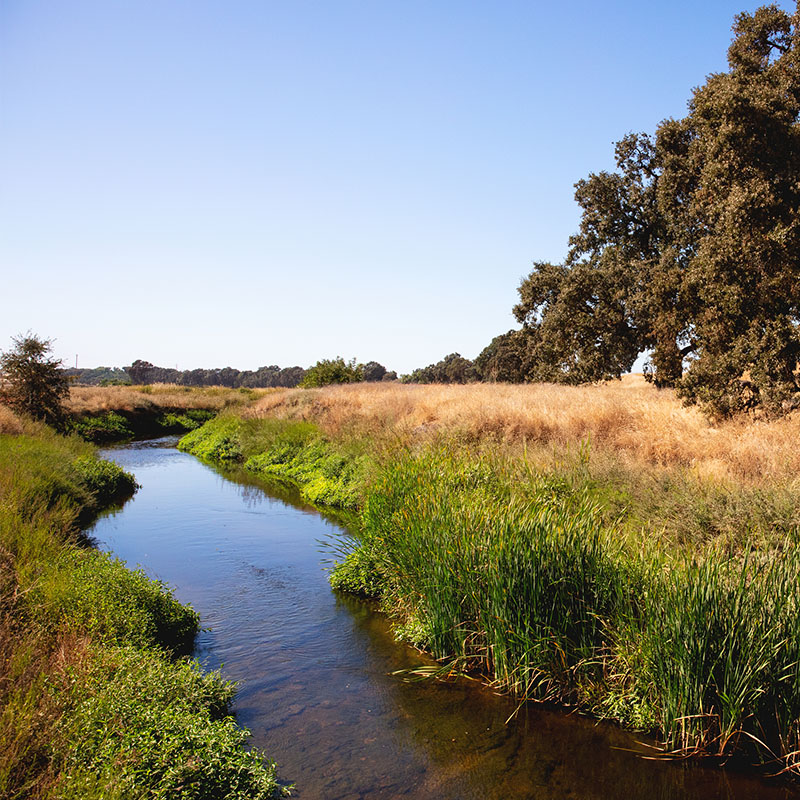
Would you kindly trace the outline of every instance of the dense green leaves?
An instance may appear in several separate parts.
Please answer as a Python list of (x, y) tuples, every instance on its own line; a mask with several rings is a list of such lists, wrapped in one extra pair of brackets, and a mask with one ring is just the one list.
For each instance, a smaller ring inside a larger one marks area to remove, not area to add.
[(322, 359), (313, 366), (309, 368), (300, 384), (301, 387), (308, 388), (318, 387), (333, 384), (359, 382), (364, 380), (364, 366), (356, 363), (354, 358), (347, 362), (342, 358), (338, 356), (335, 360)]
[(456, 383), (463, 384), (479, 380), (479, 374), (470, 360), (463, 357), (458, 353), (453, 353), (446, 356), (440, 361), (423, 368), (416, 369), (409, 375), (402, 376), (401, 380), (406, 383)]
[(616, 145), (617, 172), (593, 174), (576, 185), (576, 198), (582, 209), (581, 224), (563, 265), (538, 263), (520, 286), (520, 303), (513, 309), (525, 336), (523, 378), (575, 383), (616, 377), (630, 368), (640, 350), (652, 353), (646, 373), (658, 386), (676, 386), (687, 402), (700, 404), (713, 415), (726, 415), (757, 406), (771, 413), (794, 407), (800, 397), (800, 146), (800, 42), (797, 19), (773, 5), (736, 18), (727, 72), (712, 75), (694, 92), (685, 119), (663, 121), (653, 137), (629, 134)]

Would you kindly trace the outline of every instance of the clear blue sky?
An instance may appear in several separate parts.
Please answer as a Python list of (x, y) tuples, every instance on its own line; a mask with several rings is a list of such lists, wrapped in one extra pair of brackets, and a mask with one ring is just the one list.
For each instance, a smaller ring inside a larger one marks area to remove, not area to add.
[(179, 368), (308, 364), (338, 355), (376, 361), (404, 373), (455, 351), (472, 358), (496, 335), (516, 325), (511, 314), (517, 287), (533, 260), (561, 260), (579, 217), (572, 185), (591, 171), (612, 167), (612, 142), (631, 131), (652, 131), (662, 118), (683, 115), (691, 91), (711, 72), (723, 70), (733, 16), (760, 5), (742, 0), (677, 0), (673, 3), (452, 1), (146, 0), (121, 1), (0, 0), (0, 350), (10, 347), (10, 337), (28, 330), (56, 339), (56, 354), (71, 364), (122, 366), (137, 358)]

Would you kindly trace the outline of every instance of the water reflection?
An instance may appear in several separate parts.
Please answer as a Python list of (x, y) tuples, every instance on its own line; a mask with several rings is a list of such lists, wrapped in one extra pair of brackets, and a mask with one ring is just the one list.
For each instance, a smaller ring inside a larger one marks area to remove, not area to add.
[(516, 798), (664, 798), (718, 798), (770, 800), (792, 796), (791, 789), (766, 785), (756, 779), (701, 767), (645, 761), (630, 750), (642, 750), (633, 737), (611, 725), (599, 725), (585, 718), (531, 705), (505, 725), (516, 704), (470, 681), (407, 683), (392, 672), (429, 663), (424, 656), (394, 640), (386, 620), (365, 603), (329, 590), (317, 542), (342, 535), (334, 516), (321, 517), (289, 488), (271, 487), (269, 493), (248, 475), (220, 473), (163, 443), (137, 443), (108, 454), (135, 474), (143, 487), (123, 511), (99, 521), (92, 532), (102, 545), (176, 587), (177, 595), (199, 609), (206, 629), (198, 639), (198, 655), (207, 665), (242, 683), (236, 708), (240, 721), (252, 730), (254, 742), (278, 762), (282, 777), (297, 783), (297, 798), (412, 798), (423, 800), (512, 800)]

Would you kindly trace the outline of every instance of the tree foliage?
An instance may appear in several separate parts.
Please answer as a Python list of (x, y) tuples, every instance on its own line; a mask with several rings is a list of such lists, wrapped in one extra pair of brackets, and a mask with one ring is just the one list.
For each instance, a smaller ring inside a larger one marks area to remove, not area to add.
[(66, 419), (62, 401), (69, 395), (69, 381), (61, 367), (61, 361), (47, 357), (52, 349), (52, 340), (42, 339), (29, 332), (12, 339), (14, 347), (0, 355), (0, 400), (17, 412), (45, 422), (56, 427), (61, 427)]
[(528, 360), (527, 337), (522, 331), (512, 330), (494, 338), (486, 348), (475, 359), (474, 366), (477, 373), (482, 381), (518, 383), (523, 381), (525, 377), (531, 370)]
[(423, 368), (416, 369), (411, 374), (402, 376), (403, 383), (467, 383), (479, 380), (480, 376), (472, 361), (463, 357), (458, 353), (453, 353), (446, 356), (440, 361)]
[(298, 366), (283, 368), (275, 365), (258, 367), (255, 371), (247, 370), (242, 371), (229, 367), (218, 369), (197, 369), (180, 371), (175, 369), (159, 367), (147, 361), (137, 359), (123, 370), (134, 384), (168, 383), (189, 386), (224, 386), (234, 388), (294, 387), (298, 385), (305, 374), (305, 370)]
[(645, 373), (659, 386), (675, 386), (688, 403), (699, 403), (714, 415), (727, 415), (754, 405), (773, 412), (795, 405), (800, 393), (800, 147), (800, 18), (771, 5), (736, 16), (726, 72), (711, 75), (693, 94), (685, 119), (664, 121), (653, 136), (630, 134), (616, 144), (616, 171), (593, 174), (576, 185), (576, 198), (583, 211), (579, 230), (571, 239), (564, 264), (538, 263), (520, 286), (515, 315), (524, 326), (525, 379), (575, 383), (617, 377), (630, 368), (640, 350), (652, 352)]
[(364, 381), (364, 365), (357, 364), (354, 358), (347, 362), (342, 358), (338, 356), (335, 360), (322, 359), (307, 370), (300, 386), (304, 388), (311, 388), (334, 384), (342, 384)]

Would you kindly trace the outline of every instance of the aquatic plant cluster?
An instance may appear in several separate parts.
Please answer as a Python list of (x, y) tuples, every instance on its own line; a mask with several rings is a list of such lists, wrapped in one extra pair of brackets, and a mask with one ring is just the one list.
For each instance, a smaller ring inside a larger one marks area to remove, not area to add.
[[(796, 668), (800, 648), (800, 557), (792, 525), (749, 544), (747, 523), (721, 542), (687, 542), (660, 535), (661, 510), (655, 502), (649, 528), (640, 524), (647, 515), (641, 498), (631, 514), (616, 501), (621, 490), (593, 476), (588, 446), (565, 456), (559, 467), (543, 467), (524, 452), (450, 433), (421, 440), (360, 435), (354, 429), (334, 437), (308, 422), (223, 416), (184, 437), (180, 447), (216, 463), (240, 463), (260, 476), (296, 482), (309, 501), (360, 509), (361, 534), (331, 576), (333, 587), (379, 598), (383, 608), (395, 618), (398, 634), (438, 657), (451, 673), (478, 672), (495, 685), (522, 698), (560, 701), (659, 735), (667, 753), (743, 758), (800, 773), (800, 679)], [(742, 486), (740, 501), (745, 507), (759, 498)], [(687, 502), (686, 513), (696, 513), (708, 498)], [(683, 489), (687, 499), (706, 488)]]
[(195, 611), (175, 600), (168, 588), (82, 541), (79, 523), (136, 489), (134, 478), (112, 463), (98, 460), (92, 447), (77, 437), (61, 437), (43, 425), (22, 420), (16, 433), (0, 435), (0, 796), (6, 798), (208, 798), (268, 798), (282, 794), (271, 763), (244, 748), (248, 733), (237, 726), (228, 709), (235, 688), (216, 673), (203, 673), (195, 662), (182, 657), (192, 649), (199, 622)]

